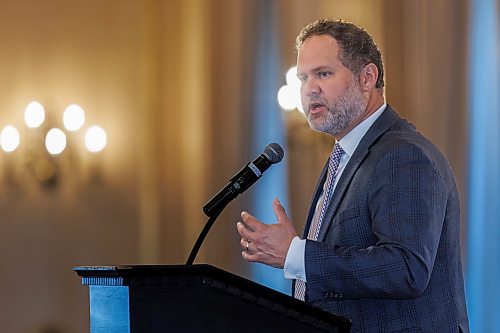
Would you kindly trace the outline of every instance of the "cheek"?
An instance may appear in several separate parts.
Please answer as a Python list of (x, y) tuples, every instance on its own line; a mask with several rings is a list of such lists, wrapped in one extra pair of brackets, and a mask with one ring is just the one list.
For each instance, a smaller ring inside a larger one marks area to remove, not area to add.
[(304, 89), (303, 90), (303, 86), (301, 86), (299, 91), (299, 95), (302, 102), (306, 101), (307, 96)]
[(309, 102), (309, 99), (302, 88), (300, 88), (299, 97), (298, 95), (299, 99), (298, 101), (301, 108), (298, 109), (301, 110), (307, 117), (308, 111), (307, 113), (308, 109), (307, 106)]
[(326, 85), (323, 87), (323, 91), (325, 96), (329, 101), (333, 101), (338, 99), (341, 96), (345, 95), (348, 89), (348, 86), (344, 84), (337, 84), (331, 83), (333, 84)]

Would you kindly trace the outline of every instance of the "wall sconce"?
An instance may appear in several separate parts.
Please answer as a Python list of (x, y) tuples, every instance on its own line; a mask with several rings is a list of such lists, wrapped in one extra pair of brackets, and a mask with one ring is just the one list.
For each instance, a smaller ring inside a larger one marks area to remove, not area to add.
[[(27, 172), (44, 185), (52, 187), (62, 178), (62, 174), (69, 174), (74, 175), (82, 166), (81, 146), (85, 147), (86, 151), (91, 154), (96, 154), (100, 152), (106, 147), (107, 141), (106, 132), (101, 127), (94, 125), (87, 128), (82, 133), (85, 123), (85, 112), (81, 107), (75, 104), (69, 105), (64, 111), (61, 119), (58, 122), (46, 115), (45, 108), (38, 102), (34, 101), (28, 104), (24, 112), (24, 122), (26, 126), (23, 130), (24, 135), (13, 125), (6, 125), (0, 133), (0, 147), (5, 153), (5, 170), (6, 178), (11, 182), (18, 183), (23, 181), (28, 177)], [(83, 139), (80, 134), (84, 134)]]

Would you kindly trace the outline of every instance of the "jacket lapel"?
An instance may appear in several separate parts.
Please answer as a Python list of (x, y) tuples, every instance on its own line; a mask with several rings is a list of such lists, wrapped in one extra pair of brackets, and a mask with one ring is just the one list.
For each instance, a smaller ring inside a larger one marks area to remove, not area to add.
[[(333, 219), (340, 203), (347, 190), (352, 179), (362, 162), (369, 153), (371, 147), (381, 135), (385, 132), (399, 120), (401, 119), (391, 107), (388, 104), (386, 109), (374, 123), (367, 132), (360, 142), (345, 168), (336, 186), (331, 200), (325, 214), (318, 237), (318, 241), (324, 240)], [(308, 217), (308, 223), (310, 223), (310, 219)], [(323, 173), (321, 179), (325, 178), (324, 177)], [(318, 196), (317, 192), (315, 196)], [(311, 212), (309, 214), (311, 217)]]

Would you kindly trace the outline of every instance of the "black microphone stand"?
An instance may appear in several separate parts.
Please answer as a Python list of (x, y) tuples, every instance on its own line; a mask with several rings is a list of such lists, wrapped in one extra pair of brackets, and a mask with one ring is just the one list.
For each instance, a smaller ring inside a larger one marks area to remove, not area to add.
[(202, 230), (199, 235), (192, 249), (188, 259), (186, 262), (186, 265), (192, 265), (201, 246), (206, 236), (214, 223), (222, 211), (222, 209), (219, 209), (214, 215), (210, 217)]
[(229, 202), (247, 189), (261, 177), (262, 173), (268, 169), (271, 165), (281, 161), (284, 154), (283, 149), (276, 143), (271, 143), (265, 147), (264, 153), (258, 156), (255, 160), (239, 171), (237, 175), (231, 179), (228, 185), (223, 189), (203, 207), (204, 213), (210, 217), (197, 239), (186, 262), (186, 265), (192, 265), (201, 246), (206, 236), (217, 218)]

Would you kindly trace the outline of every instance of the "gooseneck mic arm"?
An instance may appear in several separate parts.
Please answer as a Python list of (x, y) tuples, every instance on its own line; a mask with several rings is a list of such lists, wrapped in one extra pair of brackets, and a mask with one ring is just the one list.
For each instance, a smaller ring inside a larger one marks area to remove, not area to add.
[(230, 201), (231, 201), (255, 183), (270, 166), (281, 161), (284, 155), (283, 150), (279, 144), (275, 143), (271, 143), (265, 147), (264, 152), (238, 172), (221, 191), (214, 196), (208, 203), (203, 206), (203, 211), (210, 218), (202, 230), (192, 249), (188, 259), (185, 265), (192, 265), (201, 246), (207, 234), (217, 218)]
[(186, 260), (186, 265), (192, 265), (201, 246), (206, 236), (219, 215), (220, 215), (220, 212), (219, 212), (212, 216), (211, 216), (205, 225), (198, 237), (192, 249), (187, 261)]

